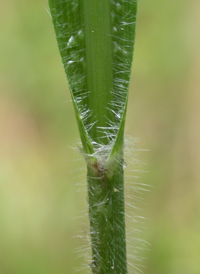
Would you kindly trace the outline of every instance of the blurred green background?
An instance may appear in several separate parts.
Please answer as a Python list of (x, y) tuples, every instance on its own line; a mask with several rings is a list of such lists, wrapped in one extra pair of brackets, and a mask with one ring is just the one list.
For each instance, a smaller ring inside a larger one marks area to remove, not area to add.
[[(47, 1), (2, 0), (0, 11), (0, 274), (55, 274), (74, 273), (77, 267), (81, 274), (88, 272), (80, 267), (85, 262), (74, 251), (82, 245), (81, 237), (87, 232), (84, 223), (87, 223), (85, 168), (81, 155), (70, 147), (76, 147), (78, 140), (78, 132), (69, 93), (59, 55), (50, 18), (46, 10), (48, 6)], [(151, 186), (151, 191), (140, 194), (145, 202), (143, 206), (144, 214), (147, 218), (141, 237), (151, 244), (147, 249), (142, 250), (141, 255), (146, 258), (143, 270), (145, 274), (200, 274), (200, 268), (200, 91), (200, 15), (200, 0), (171, 0), (139, 0), (137, 32), (127, 117), (126, 133), (141, 140), (136, 146), (139, 150), (148, 148), (149, 152), (141, 152), (140, 157), (145, 166), (141, 181)]]

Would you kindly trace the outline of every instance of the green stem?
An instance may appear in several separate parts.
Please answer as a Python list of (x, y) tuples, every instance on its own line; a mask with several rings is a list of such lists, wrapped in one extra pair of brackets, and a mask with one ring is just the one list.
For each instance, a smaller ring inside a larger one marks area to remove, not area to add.
[(121, 151), (117, 159), (114, 159), (108, 164), (98, 160), (95, 165), (88, 165), (88, 171), (87, 175), (88, 181), (88, 194), (89, 212), (90, 226), (92, 249), (92, 260), (91, 267), (94, 274), (127, 274), (126, 250), (125, 229), (124, 200), (124, 183), (123, 160), (123, 153)]

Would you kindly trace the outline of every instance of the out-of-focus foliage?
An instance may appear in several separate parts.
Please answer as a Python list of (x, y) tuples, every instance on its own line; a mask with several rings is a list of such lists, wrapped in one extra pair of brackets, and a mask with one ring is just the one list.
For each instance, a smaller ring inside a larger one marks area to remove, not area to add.
[[(72, 251), (80, 246), (81, 241), (76, 239), (79, 230), (86, 230), (82, 223), (88, 217), (76, 218), (86, 214), (86, 183), (82, 169), (84, 163), (80, 161), (81, 155), (75, 153), (69, 146), (76, 146), (78, 135), (70, 97), (52, 28), (51, 20), (45, 9), (48, 5), (46, 1), (11, 0), (2, 2), (0, 12), (0, 194), (0, 273), (13, 274), (41, 273), (56, 274), (72, 273), (82, 260)], [(144, 169), (149, 172), (143, 174), (143, 183), (153, 186), (150, 193), (142, 194), (148, 207), (144, 205), (145, 215), (153, 221), (145, 221), (149, 229), (144, 230), (143, 237), (151, 244), (150, 251), (143, 251), (146, 260), (144, 274), (200, 274), (199, 258), (200, 254), (200, 183), (200, 107), (200, 83), (199, 79), (200, 63), (200, 37), (199, 1), (176, 1), (144, 0), (139, 2), (137, 32), (126, 126), (128, 135), (141, 138), (138, 148), (148, 148), (150, 152), (141, 153), (141, 159), (149, 164)], [(81, 193), (75, 191), (81, 188)], [(83, 269), (80, 273), (86, 273)]]

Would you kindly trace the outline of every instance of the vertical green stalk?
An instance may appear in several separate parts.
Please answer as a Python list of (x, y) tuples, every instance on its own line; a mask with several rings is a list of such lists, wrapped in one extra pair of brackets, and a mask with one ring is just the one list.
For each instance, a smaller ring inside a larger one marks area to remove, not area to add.
[(49, 0), (49, 4), (57, 40), (64, 67), (67, 77), (73, 102), (83, 148), (83, 152), (87, 165), (88, 198), (92, 255), (91, 269), (94, 274), (127, 274), (124, 201), (124, 182), (123, 161), (124, 129), (133, 52), (137, 6), (137, 0)]
[(123, 274), (127, 273), (126, 254), (125, 227), (124, 202), (123, 166), (123, 154), (118, 155), (118, 160), (114, 160), (111, 166), (108, 170), (104, 170), (105, 166), (99, 166), (94, 168), (89, 166), (88, 169), (88, 195), (89, 213), (93, 260), (91, 266), (94, 274), (122, 273)]

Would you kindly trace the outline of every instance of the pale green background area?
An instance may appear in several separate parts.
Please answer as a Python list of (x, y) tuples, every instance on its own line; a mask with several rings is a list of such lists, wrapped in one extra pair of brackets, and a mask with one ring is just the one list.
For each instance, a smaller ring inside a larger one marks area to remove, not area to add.
[[(85, 168), (82, 156), (70, 147), (77, 147), (79, 137), (69, 93), (59, 55), (50, 18), (46, 10), (48, 6), (46, 1), (2, 0), (0, 11), (0, 274), (72, 274), (76, 268), (81, 269), (82, 259), (74, 251), (84, 244), (82, 240), (76, 237), (86, 235), (87, 220)], [(145, 257), (143, 270), (145, 274), (200, 274), (200, 268), (200, 106), (200, 16), (200, 0), (171, 0), (167, 1), (155, 0), (139, 0), (139, 8), (136, 41), (126, 126), (126, 133), (141, 140), (135, 145), (139, 149), (149, 149), (140, 153), (140, 159), (145, 165), (139, 182), (150, 185), (150, 191), (138, 194), (144, 199), (142, 215), (147, 217), (141, 237), (149, 242), (148, 250), (143, 250), (141, 255)], [(134, 228), (134, 222), (128, 226)], [(87, 273), (83, 269), (80, 274)]]

